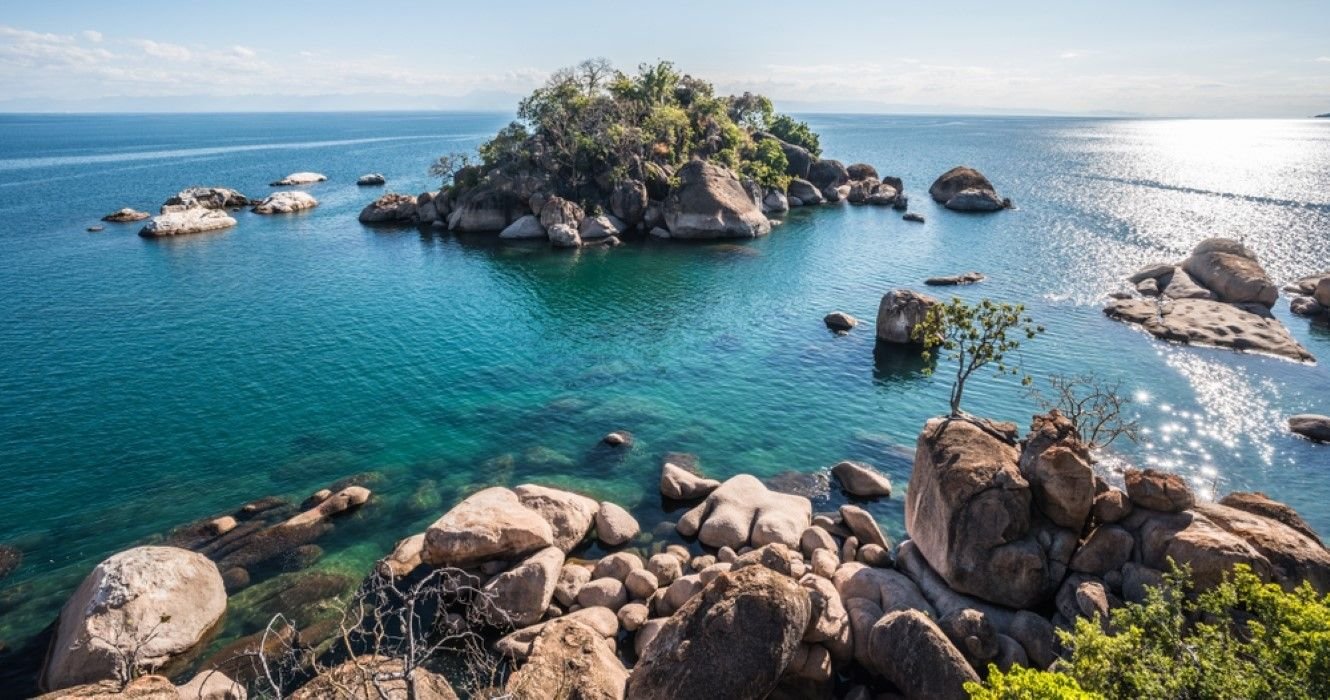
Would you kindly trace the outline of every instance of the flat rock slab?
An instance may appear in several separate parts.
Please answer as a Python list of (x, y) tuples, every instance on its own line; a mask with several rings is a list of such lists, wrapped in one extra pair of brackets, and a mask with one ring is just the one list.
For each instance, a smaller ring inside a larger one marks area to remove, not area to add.
[(1105, 308), (1104, 313), (1111, 318), (1137, 325), (1156, 337), (1191, 344), (1207, 345), (1268, 354), (1299, 361), (1314, 361), (1313, 355), (1297, 342), (1277, 319), (1250, 311), (1235, 305), (1207, 299), (1182, 299), (1167, 301), (1148, 299), (1122, 299), (1111, 301)]

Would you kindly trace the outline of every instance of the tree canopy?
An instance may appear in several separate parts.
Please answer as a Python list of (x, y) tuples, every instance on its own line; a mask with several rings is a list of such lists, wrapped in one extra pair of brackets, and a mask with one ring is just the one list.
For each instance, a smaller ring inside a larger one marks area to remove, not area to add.
[(633, 75), (614, 69), (606, 59), (592, 59), (554, 73), (549, 80), (520, 103), (516, 119), (478, 149), (483, 170), (544, 176), (557, 194), (582, 200), (609, 193), (614, 184), (625, 179), (649, 180), (670, 169), (696, 158), (717, 162), (765, 186), (784, 188), (788, 183), (788, 161), (779, 143), (763, 136), (768, 133), (818, 154), (818, 138), (805, 123), (775, 112), (770, 100), (760, 95), (718, 96), (712, 84), (679, 71), (670, 61), (642, 64)]

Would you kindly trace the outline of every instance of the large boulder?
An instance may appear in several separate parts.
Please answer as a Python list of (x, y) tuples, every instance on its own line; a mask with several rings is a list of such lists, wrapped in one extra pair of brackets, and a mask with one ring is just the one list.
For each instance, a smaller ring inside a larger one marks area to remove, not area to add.
[(62, 609), (42, 677), (42, 686), (51, 690), (114, 678), (119, 657), (137, 646), (140, 666), (170, 671), (188, 661), (217, 628), (226, 610), (227, 600), (222, 578), (215, 564), (205, 556), (179, 548), (147, 546), (130, 549), (104, 560), (87, 576)]
[(500, 232), (500, 239), (543, 239), (547, 237), (546, 231), (535, 215), (529, 214), (521, 217)]
[(1325, 309), (1330, 309), (1330, 275), (1320, 279), (1312, 295), (1318, 305)]
[(845, 492), (857, 497), (868, 498), (889, 497), (891, 493), (891, 483), (889, 478), (869, 465), (861, 462), (849, 461), (842, 461), (832, 467), (831, 472), (840, 484)]
[(684, 467), (668, 461), (664, 461), (660, 481), (660, 492), (665, 498), (673, 500), (693, 500), (706, 497), (720, 486), (720, 482), (714, 479), (708, 479)]
[(576, 248), (582, 245), (581, 237), (576, 229), (566, 224), (556, 224), (547, 228), (547, 236), (550, 242), (554, 247), (565, 248)]
[(1302, 517), (1293, 508), (1269, 498), (1266, 494), (1259, 492), (1233, 492), (1220, 499), (1219, 504), (1277, 521), (1305, 535), (1316, 542), (1321, 542), (1320, 537)]
[(809, 181), (797, 177), (790, 180), (787, 189), (787, 193), (788, 197), (796, 199), (803, 205), (808, 206), (824, 203), (824, 198), (822, 192)]
[(513, 491), (500, 487), (491, 487), (469, 496), (431, 525), (426, 532), (422, 558), (425, 563), (435, 566), (469, 567), (493, 559), (513, 559), (553, 545), (554, 533), (548, 521), (535, 511), (525, 507)]
[(574, 548), (590, 533), (599, 505), (594, 499), (571, 492), (530, 484), (522, 484), (513, 489), (522, 505), (540, 514), (551, 526), (554, 538), (554, 545), (566, 553)]
[(155, 217), (138, 232), (140, 236), (146, 238), (157, 238), (200, 233), (225, 229), (236, 225), (236, 220), (221, 210), (197, 207), (160, 214)]
[(914, 328), (926, 317), (929, 308), (939, 302), (933, 297), (906, 289), (896, 289), (890, 291), (882, 297), (879, 306), (876, 323), (876, 337), (878, 341), (900, 344), (914, 344), (919, 342), (913, 337)]
[(1208, 518), (1194, 511), (1167, 513), (1145, 509), (1138, 509), (1123, 522), (1123, 526), (1135, 533), (1140, 563), (1152, 569), (1166, 572), (1174, 564), (1189, 567), (1192, 581), (1201, 591), (1215, 586), (1238, 564), (1246, 564), (1258, 575), (1268, 580), (1272, 573), (1271, 562), (1245, 539), (1222, 528)]
[(849, 180), (854, 181), (873, 179), (879, 179), (879, 173), (873, 166), (865, 163), (856, 163), (847, 166), (846, 170)]
[(810, 166), (807, 180), (820, 190), (824, 191), (830, 188), (838, 187), (849, 182), (850, 177), (846, 167), (839, 160), (823, 159), (815, 162)]
[(468, 192), (460, 198), (448, 217), (448, 229), (459, 232), (500, 232), (529, 212), (527, 200), (515, 192), (502, 188), (486, 185), (482, 186)]
[(695, 536), (705, 544), (717, 548), (726, 546), (737, 549), (750, 545), (757, 547), (777, 541), (791, 548), (797, 548), (803, 531), (809, 527), (812, 515), (811, 502), (806, 497), (770, 491), (756, 476), (738, 475), (724, 482), (700, 504), (683, 515), (677, 525), (677, 530), (685, 536)]
[(546, 230), (556, 225), (564, 225), (576, 230), (585, 216), (583, 209), (576, 203), (557, 196), (546, 199), (539, 212), (540, 223)]
[(612, 700), (623, 698), (628, 678), (628, 672), (615, 654), (614, 648), (599, 631), (575, 619), (557, 619), (546, 624), (532, 643), (527, 662), (509, 678), (506, 688), (509, 697), (519, 700)]
[(483, 591), (492, 603), (491, 622), (499, 627), (509, 626), (524, 627), (540, 621), (551, 603), (564, 561), (564, 552), (557, 547), (547, 547), (526, 558), (510, 569), (497, 575), (484, 585)]
[(628, 226), (635, 226), (643, 220), (649, 201), (647, 187), (643, 182), (636, 180), (626, 180), (619, 183), (611, 194), (609, 202), (610, 212)]
[(318, 201), (310, 194), (304, 191), (288, 190), (274, 193), (265, 198), (253, 208), (254, 213), (265, 214), (292, 213), (312, 208), (318, 205)]
[(979, 682), (979, 677), (963, 655), (928, 616), (917, 610), (904, 610), (887, 613), (873, 626), (870, 637), (871, 670), (889, 679), (909, 699), (950, 700), (965, 700), (970, 696), (963, 687), (966, 682)]
[(347, 661), (320, 674), (291, 695), (291, 700), (412, 700), (457, 700), (457, 695), (444, 676), (420, 667), (412, 668), (410, 680), (406, 679), (405, 667), (401, 660), (365, 655)]
[(1330, 553), (1317, 539), (1283, 523), (1260, 515), (1219, 504), (1205, 503), (1196, 505), (1196, 511), (1224, 530), (1242, 538), (1271, 563), (1271, 579), (1290, 589), (1305, 581), (1309, 582), (1322, 594), (1330, 593)]
[(807, 178), (811, 167), (817, 158), (806, 149), (800, 146), (788, 143), (771, 134), (759, 131), (753, 134), (754, 138), (759, 140), (770, 139), (777, 142), (786, 158), (787, 162), (786, 174), (796, 178)]
[(758, 700), (769, 695), (792, 660), (809, 625), (812, 610), (808, 592), (793, 580), (763, 566), (752, 566), (718, 575), (706, 588), (676, 611), (643, 649), (628, 686), (627, 699), (638, 700), (717, 697), (738, 700)]
[(1228, 239), (1210, 239), (1199, 244), (1193, 251), (1192, 255), (1183, 262), (1181, 267), (1198, 282), (1216, 294), (1221, 301), (1232, 303), (1255, 303), (1271, 308), (1277, 300), (1278, 290), (1252, 253), (1239, 243)]
[(936, 418), (928, 421), (919, 437), (910, 482), (906, 492), (905, 521), (907, 532), (927, 562), (955, 590), (1010, 607), (1025, 608), (1043, 601), (1056, 584), (1045, 553), (1031, 532), (1031, 489), (1019, 470), (1017, 449), (988, 428), (970, 420)]
[(1140, 507), (1163, 512), (1177, 512), (1190, 508), (1194, 503), (1194, 497), (1182, 476), (1152, 469), (1141, 470), (1128, 469), (1123, 473), (1127, 493), (1133, 503)]
[(973, 212), (990, 212), (1000, 210), (1008, 206), (1004, 200), (991, 190), (984, 190), (971, 188), (963, 190), (948, 200), (944, 206), (948, 209), (956, 211)]
[(929, 195), (939, 204), (945, 204), (964, 190), (996, 191), (991, 182), (981, 172), (966, 166), (958, 166), (943, 174), (930, 186)]
[(664, 221), (673, 239), (750, 238), (768, 234), (772, 226), (733, 172), (719, 166), (702, 160), (693, 160), (679, 169), (679, 186), (665, 201)]

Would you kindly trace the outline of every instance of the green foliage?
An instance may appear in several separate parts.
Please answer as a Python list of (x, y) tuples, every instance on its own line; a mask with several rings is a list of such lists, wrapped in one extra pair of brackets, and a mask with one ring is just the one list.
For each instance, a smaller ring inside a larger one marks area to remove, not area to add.
[(744, 175), (753, 179), (765, 186), (778, 188), (784, 192), (791, 178), (787, 173), (788, 161), (778, 143), (770, 138), (754, 143), (749, 156), (744, 159), (740, 172)]
[[(957, 367), (950, 399), (951, 415), (959, 416), (965, 383), (974, 372), (988, 365), (994, 365), (997, 375), (1021, 375), (1023, 384), (1030, 384), (1031, 378), (1022, 374), (1018, 363), (1011, 362), (1007, 356), (1019, 348), (1021, 335), (1028, 340), (1043, 332), (1043, 327), (1033, 325), (1031, 317), (1025, 315), (1023, 305), (996, 303), (986, 298), (973, 306), (954, 296), (951, 301), (930, 306), (924, 318), (912, 331), (913, 339), (923, 344), (923, 356), (926, 364), (943, 355), (956, 363)], [(924, 372), (932, 373), (931, 365)]]
[[(1245, 565), (1239, 565), (1216, 588), (1195, 593), (1185, 569), (1166, 574), (1164, 586), (1148, 589), (1145, 601), (1113, 609), (1107, 630), (1095, 621), (1079, 620), (1073, 631), (1060, 633), (1068, 653), (1048, 671), (1022, 672), (1025, 687), (1054, 687), (1068, 679), (1092, 696), (1112, 699), (1145, 698), (1304, 700), (1330, 697), (1330, 596), (1319, 596), (1308, 581), (1292, 591), (1264, 582)], [(992, 694), (1012, 687), (1009, 676), (990, 677), (984, 687), (966, 687), (973, 698), (1064, 697), (1060, 695), (1004, 695)]]
[(770, 133), (789, 143), (803, 147), (815, 156), (821, 156), (820, 139), (805, 122), (795, 120), (787, 115), (780, 114), (770, 119), (767, 129)]
[(755, 144), (751, 134), (756, 129), (775, 128), (795, 142), (817, 148), (817, 137), (805, 124), (776, 114), (769, 99), (750, 93), (728, 97), (717, 96), (712, 84), (680, 72), (668, 61), (639, 65), (635, 75), (617, 71), (604, 59), (593, 59), (559, 71), (518, 105), (518, 119), (479, 148), (484, 168), (541, 175), (558, 194), (581, 201), (604, 198), (606, 183), (642, 176), (642, 163), (677, 167), (695, 157), (720, 163), (768, 186), (782, 187), (787, 183), (785, 154), (773, 152), (773, 147)]
[(464, 170), (469, 170), (471, 166), (471, 158), (469, 154), (453, 152), (439, 157), (430, 165), (429, 172), (431, 176), (440, 178), (442, 186), (446, 187), (453, 183)]
[(1028, 669), (1016, 665), (1007, 673), (1002, 672), (994, 665), (990, 664), (986, 682), (982, 684), (971, 682), (965, 683), (965, 689), (972, 700), (1100, 700), (1103, 696), (1083, 690), (1075, 679), (1065, 674)]

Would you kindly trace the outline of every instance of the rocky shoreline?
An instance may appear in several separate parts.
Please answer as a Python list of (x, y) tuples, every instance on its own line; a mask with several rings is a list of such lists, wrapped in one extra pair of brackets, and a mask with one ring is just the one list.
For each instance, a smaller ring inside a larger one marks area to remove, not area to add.
[[(1070, 421), (1056, 412), (1036, 416), (1023, 439), (1014, 424), (966, 418), (933, 418), (919, 434), (904, 504), (907, 539), (893, 544), (869, 512), (851, 502), (832, 512), (815, 512), (807, 496), (778, 491), (748, 474), (711, 480), (678, 455), (662, 461), (658, 486), (662, 500), (687, 507), (677, 519), (643, 527), (617, 504), (537, 484), (479, 489), (445, 511), (425, 531), (402, 539), (360, 586), (387, 581), (403, 591), (444, 571), (471, 582), (483, 601), (486, 653), (501, 671), (492, 690), (521, 698), (559, 697), (572, 686), (584, 697), (846, 697), (965, 698), (964, 682), (983, 679), (990, 666), (1047, 668), (1061, 653), (1055, 630), (1082, 618), (1101, 620), (1121, 602), (1141, 600), (1173, 562), (1189, 567), (1198, 586), (1212, 586), (1239, 562), (1286, 588), (1307, 581), (1322, 593), (1330, 591), (1330, 553), (1296, 512), (1258, 493), (1234, 493), (1215, 503), (1199, 502), (1179, 476), (1149, 470), (1100, 474)], [(242, 698), (260, 679), (235, 658), (265, 648), (258, 637), (200, 663), (197, 656), (233, 599), (269, 590), (271, 581), (251, 582), (249, 571), (313, 546), (343, 514), (376, 506), (370, 488), (345, 481), (314, 494), (300, 507), (267, 498), (182, 528), (162, 543), (121, 552), (100, 564), (67, 603), (53, 631), (41, 678), (51, 697)], [(320, 662), (292, 675), (294, 697), (317, 697), (371, 667), (389, 684), (393, 659), (353, 657), (328, 645), (336, 627), (302, 626), (298, 643)], [(115, 693), (113, 640), (146, 638), (144, 661), (184, 684), (149, 675)], [(845, 461), (829, 471), (840, 488), (857, 498), (891, 498), (892, 483), (869, 465)], [(442, 665), (413, 670), (418, 697), (456, 697)], [(612, 449), (633, 449), (622, 431), (605, 438)], [(608, 553), (597, 560), (583, 558), (592, 542)], [(455, 605), (430, 614), (470, 617)], [(318, 616), (307, 606), (288, 613), (296, 617)]]

